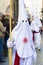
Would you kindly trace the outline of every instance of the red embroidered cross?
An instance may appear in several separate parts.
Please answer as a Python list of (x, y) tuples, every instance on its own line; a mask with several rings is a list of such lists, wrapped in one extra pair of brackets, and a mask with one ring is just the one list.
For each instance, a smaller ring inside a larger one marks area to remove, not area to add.
[(28, 41), (27, 37), (26, 39), (25, 37), (23, 40), (24, 43), (27, 43)]

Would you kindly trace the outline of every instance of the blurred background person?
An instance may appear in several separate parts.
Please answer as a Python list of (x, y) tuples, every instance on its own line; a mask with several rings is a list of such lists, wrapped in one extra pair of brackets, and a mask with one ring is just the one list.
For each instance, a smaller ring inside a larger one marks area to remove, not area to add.
[(2, 21), (1, 23), (2, 18), (2, 14), (0, 14), (0, 64), (1, 62), (5, 62), (2, 58), (2, 57), (3, 45), (4, 33), (6, 31), (6, 27), (4, 27)]
[(4, 56), (6, 57), (8, 52), (7, 45), (7, 41), (9, 37), (9, 19), (4, 16), (6, 15), (3, 15), (2, 18), (2, 20), (1, 20), (3, 24), (6, 28), (6, 30), (4, 34), (4, 44), (3, 44)]
[(39, 18), (38, 19), (38, 15), (33, 15), (32, 18), (31, 27), (33, 34), (33, 40), (35, 44), (35, 48), (38, 48), (39, 51), (40, 49), (41, 37), (40, 33), (41, 27), (42, 29), (42, 24)]

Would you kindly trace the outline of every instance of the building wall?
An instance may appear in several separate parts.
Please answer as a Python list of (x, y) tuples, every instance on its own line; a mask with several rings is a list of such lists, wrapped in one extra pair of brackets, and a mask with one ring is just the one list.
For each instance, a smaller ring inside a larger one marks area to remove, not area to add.
[(40, 17), (42, 6), (42, 0), (24, 0), (25, 3), (27, 8), (28, 8), (29, 13), (31, 14), (35, 14), (35, 16), (37, 12), (38, 15), (40, 19)]
[(12, 4), (13, 13), (12, 11), (13, 17), (14, 19), (15, 17), (17, 21), (18, 15), (18, 0), (13, 0), (13, 6)]
[(1, 11), (4, 15), (6, 10), (6, 9), (10, 3), (10, 0), (0, 0), (0, 13)]
[[(10, 0), (0, 0), (0, 13), (2, 13), (6, 15), (6, 12), (8, 15), (10, 11), (9, 4), (10, 6)], [(19, 0), (12, 0), (12, 17), (17, 19), (18, 15), (18, 2), (17, 1)], [(9, 10), (7, 10), (8, 8)]]

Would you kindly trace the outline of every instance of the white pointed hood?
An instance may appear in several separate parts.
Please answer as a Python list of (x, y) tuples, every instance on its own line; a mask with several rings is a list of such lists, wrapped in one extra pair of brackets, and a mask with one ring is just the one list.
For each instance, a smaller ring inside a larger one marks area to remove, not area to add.
[(19, 7), (18, 18), (18, 22), (16, 28), (15, 26), (15, 30), (21, 27), (19, 26), (21, 25), (23, 20), (26, 21), (28, 18), (27, 13), (25, 9), (24, 0), (18, 0)]
[[(13, 39), (15, 39), (16, 47), (17, 48), (17, 52), (19, 56), (20, 56), (21, 58), (26, 58), (30, 56), (32, 56), (33, 52), (31, 47), (31, 41), (30, 41), (30, 38), (32, 40), (32, 34), (29, 28), (29, 24), (27, 18), (29, 18), (27, 17), (26, 10), (25, 11), (24, 0), (19, 0), (19, 15), (18, 15), (18, 23), (17, 26), (13, 29), (12, 34), (13, 34)], [(23, 23), (22, 21), (24, 21)], [(30, 49), (30, 50), (29, 50)], [(28, 53), (29, 52), (29, 53)], [(28, 54), (27, 53), (28, 53)]]
[(24, 3), (24, 0), (19, 0), (19, 11), (18, 20), (19, 24), (22, 20), (27, 20), (27, 16)]

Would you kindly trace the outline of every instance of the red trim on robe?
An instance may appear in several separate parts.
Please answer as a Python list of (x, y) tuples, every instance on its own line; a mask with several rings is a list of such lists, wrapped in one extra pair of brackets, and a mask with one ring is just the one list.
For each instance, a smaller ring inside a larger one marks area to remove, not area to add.
[(34, 40), (34, 35), (35, 33), (39, 33), (40, 32), (32, 31), (33, 35), (33, 42)]
[(20, 65), (20, 58), (17, 53), (16, 51), (16, 57), (15, 58), (14, 65)]

